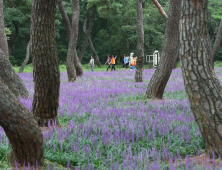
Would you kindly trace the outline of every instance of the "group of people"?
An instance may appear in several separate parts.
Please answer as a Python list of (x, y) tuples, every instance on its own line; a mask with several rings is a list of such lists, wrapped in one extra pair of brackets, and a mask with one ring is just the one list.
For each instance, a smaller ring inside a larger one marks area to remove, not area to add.
[[(136, 58), (134, 54), (132, 53), (131, 52), (130, 57), (127, 57), (126, 53), (125, 55), (124, 53), (123, 66), (123, 71), (125, 67), (127, 69), (129, 67), (134, 70), (136, 65)], [(117, 56), (113, 57), (115, 56), (113, 54), (111, 58), (109, 53), (107, 56), (107, 62), (106, 60), (105, 65), (108, 64), (106, 71), (110, 70), (111, 71), (116, 70), (115, 66), (116, 62), (115, 59), (116, 61)], [(91, 65), (91, 70), (94, 71), (93, 69), (94, 65), (94, 60), (92, 55), (89, 63), (90, 67)]]
[[(136, 65), (136, 59), (135, 54), (134, 56), (132, 52), (130, 56), (131, 57), (127, 57), (126, 53), (125, 55), (124, 53), (123, 66), (123, 71), (125, 67), (127, 69), (129, 66), (132, 67), (130, 68), (134, 70)], [(115, 58), (113, 54), (112, 57), (112, 59), (108, 53), (107, 57), (107, 60), (105, 64), (108, 64), (107, 69), (106, 71), (110, 70), (111, 71), (116, 70), (115, 67), (115, 60), (117, 57), (116, 55)]]

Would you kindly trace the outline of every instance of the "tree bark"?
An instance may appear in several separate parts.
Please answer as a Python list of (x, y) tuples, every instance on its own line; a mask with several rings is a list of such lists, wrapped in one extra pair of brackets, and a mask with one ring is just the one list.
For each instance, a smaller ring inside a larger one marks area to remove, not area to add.
[[(96, 12), (96, 5), (94, 5), (93, 8), (92, 15), (91, 13), (89, 24), (88, 30), (86, 34), (85, 39), (83, 46), (81, 50), (81, 52), (79, 56), (79, 60), (81, 61), (83, 57), (87, 47), (88, 43), (88, 42), (92, 28), (93, 24), (93, 20)], [(87, 10), (86, 15), (85, 22), (84, 20), (83, 33), (85, 29), (86, 31), (86, 27), (88, 18), (89, 9), (91, 8), (90, 6)]]
[(61, 15), (63, 19), (63, 21), (65, 25), (67, 36), (69, 42), (71, 35), (71, 28), (70, 21), (63, 5), (62, 0), (58, 0), (58, 5)]
[(30, 52), (30, 48), (31, 42), (30, 40), (27, 46), (26, 53), (26, 57), (21, 66), (19, 70), (19, 73), (23, 73), (25, 67), (29, 60)]
[(165, 35), (165, 37), (161, 59), (157, 68), (149, 83), (146, 93), (146, 98), (153, 99), (157, 98), (158, 99), (162, 99), (164, 91), (165, 88), (171, 74), (173, 68), (173, 64), (172, 64), (175, 59), (177, 50), (179, 34), (179, 23), (181, 11), (181, 0), (171, 0), (170, 3), (169, 16), (167, 20)]
[(179, 46), (177, 46), (177, 50), (175, 59), (173, 63), (173, 69), (176, 69), (177, 65), (177, 64), (179, 61)]
[(16, 22), (12, 20), (13, 23), (15, 28), (15, 32), (10, 40), (9, 47), (9, 55), (10, 57), (13, 48), (16, 41), (16, 39), (19, 33), (19, 24)]
[(167, 15), (163, 9), (162, 7), (157, 0), (152, 0), (153, 2), (159, 10), (161, 14), (164, 18), (166, 21), (168, 17)]
[(214, 61), (217, 54), (219, 50), (222, 37), (222, 20), (221, 20), (218, 31), (215, 42), (214, 43), (213, 50), (212, 48), (211, 55), (211, 60), (213, 61), (211, 61), (213, 69), (214, 67)]
[(30, 96), (24, 84), (20, 78), (16, 73), (8, 59), (3, 53), (1, 49), (0, 50), (0, 82), (8, 87), (15, 96), (26, 97)]
[(101, 64), (98, 56), (93, 45), (93, 43), (90, 37), (89, 37), (88, 41), (91, 49), (93, 53), (96, 63), (99, 68), (101, 68)]
[(12, 166), (15, 166), (15, 162), (16, 160), (19, 166), (23, 166), (25, 161), (27, 166), (29, 162), (31, 166), (36, 166), (36, 160), (39, 166), (43, 166), (43, 156), (44, 152), (43, 139), (43, 135), (37, 123), (34, 118), (29, 112), (21, 103), (17, 97), (4, 85), (0, 82), (0, 125), (4, 130), (8, 138), (11, 145), (11, 156), (10, 160)]
[(143, 52), (144, 44), (144, 36), (143, 19), (143, 15), (142, 0), (136, 0), (137, 17), (137, 31), (138, 35), (137, 52), (137, 61), (136, 66), (135, 81), (138, 82), (142, 82), (143, 80), (144, 61), (144, 50)]
[(59, 103), (60, 76), (57, 49), (55, 39), (55, 17), (57, 0), (34, 0), (33, 3), (32, 8), (31, 37), (31, 49), (33, 60), (33, 66), (34, 88), (34, 95), (32, 113), (35, 117), (39, 125), (42, 126), (44, 123), (47, 127), (49, 121), (52, 123), (53, 120), (57, 121), (57, 114)]
[(222, 154), (222, 129), (221, 131), (222, 123), (222, 98), (221, 91), (213, 77), (213, 72), (211, 63), (209, 62), (210, 52), (209, 37), (207, 27), (207, 0), (202, 1), (198, 0), (182, 0), (182, 18), (180, 26), (180, 54), (181, 66), (184, 82), (185, 87), (193, 114), (198, 125), (204, 141), (206, 148), (206, 152), (208, 156), (212, 156), (212, 150), (215, 154), (215, 158)]
[(8, 59), (9, 59), (8, 46), (7, 39), (5, 31), (4, 21), (3, 6), (3, 0), (0, 0), (0, 48)]
[[(78, 30), (79, 24), (78, 26), (79, 20), (79, 2), (75, 1), (74, 3), (73, 1), (73, 13), (75, 13), (76, 14), (72, 16), (76, 17), (74, 19), (74, 23), (72, 27), (73, 30), (74, 28), (74, 34), (75, 32), (74, 39), (74, 43), (76, 43), (70, 46), (69, 44), (69, 47), (71, 48), (75, 48), (75, 50), (71, 52), (71, 59), (69, 59), (67, 58), (68, 63), (67, 68), (68, 76), (71, 78), (70, 81), (74, 81), (76, 79), (75, 76), (81, 76), (83, 73), (83, 69), (81, 64), (77, 55), (76, 48), (76, 46), (78, 38)], [(60, 12), (62, 16), (66, 29), (67, 37), (70, 44), (71, 31), (71, 27), (69, 19), (67, 13), (66, 13), (63, 5), (62, 0), (58, 0), (58, 4)], [(70, 66), (71, 63), (74, 63), (74, 66)], [(76, 73), (74, 73), (74, 71), (75, 69), (76, 71)], [(67, 49), (69, 50), (67, 51), (71, 50), (73, 49)], [(72, 70), (73, 68), (74, 70)], [(68, 57), (68, 54), (67, 55)]]

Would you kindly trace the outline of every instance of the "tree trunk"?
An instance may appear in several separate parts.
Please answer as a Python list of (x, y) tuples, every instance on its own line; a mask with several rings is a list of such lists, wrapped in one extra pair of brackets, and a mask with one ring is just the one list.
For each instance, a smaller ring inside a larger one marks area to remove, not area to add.
[(27, 90), (24, 84), (20, 78), (16, 73), (8, 59), (3, 53), (1, 49), (0, 50), (0, 82), (8, 87), (15, 96), (28, 97), (29, 95)]
[(31, 41), (30, 40), (27, 46), (26, 53), (26, 57), (21, 66), (19, 70), (19, 73), (23, 73), (25, 67), (29, 60), (30, 50)]
[(177, 46), (177, 50), (175, 59), (173, 63), (173, 69), (176, 69), (177, 68), (177, 64), (179, 61), (179, 46)]
[(93, 43), (90, 37), (89, 36), (88, 42), (89, 40), (89, 44), (94, 56), (96, 63), (99, 68), (101, 68), (101, 64), (98, 56), (93, 45)]
[[(93, 20), (96, 12), (96, 5), (94, 5), (93, 8), (92, 15), (91, 13), (89, 24), (88, 30), (86, 34), (85, 39), (83, 46), (81, 50), (81, 52), (79, 56), (79, 60), (81, 61), (83, 57), (86, 50), (88, 44), (88, 40), (92, 29), (93, 24)], [(85, 29), (86, 31), (86, 27), (88, 18), (89, 9), (91, 8), (90, 6), (87, 10), (86, 15), (85, 22), (84, 20), (83, 33)]]
[(10, 57), (13, 48), (16, 41), (16, 39), (19, 33), (19, 24), (16, 22), (12, 20), (13, 23), (15, 28), (15, 32), (11, 38), (10, 40), (9, 47), (9, 55)]
[(70, 21), (63, 5), (62, 0), (58, 0), (58, 5), (62, 18), (65, 25), (67, 35), (68, 41), (69, 42), (71, 35), (71, 28)]
[(57, 114), (59, 103), (60, 76), (58, 59), (57, 50), (55, 39), (55, 17), (57, 0), (34, 0), (33, 3), (32, 8), (31, 37), (31, 49), (33, 60), (33, 66), (34, 88), (34, 95), (32, 113), (35, 117), (39, 125), (42, 126), (44, 123), (47, 127), (49, 120), (52, 124), (53, 119), (57, 121)]
[(136, 66), (135, 81), (137, 82), (141, 82), (143, 81), (143, 77), (144, 61), (144, 50), (143, 52), (144, 44), (144, 36), (143, 19), (143, 15), (142, 0), (136, 0), (137, 17), (137, 29), (138, 35), (137, 52), (137, 61)]
[(168, 17), (167, 15), (163, 9), (162, 7), (157, 0), (152, 0), (153, 2), (159, 10), (161, 14), (164, 18), (166, 21)]
[(209, 38), (208, 34), (207, 25), (207, 0), (203, 1), (197, 0), (182, 0), (183, 4), (182, 9), (182, 18), (180, 26), (180, 54), (181, 66), (184, 82), (185, 87), (193, 114), (198, 125), (204, 141), (206, 148), (206, 152), (208, 156), (212, 156), (212, 151), (214, 151), (216, 159), (220, 155), (222, 155), (222, 129), (221, 131), (222, 123), (222, 97), (220, 89), (216, 83), (212, 73), (214, 72), (211, 67), (212, 67), (211, 63), (209, 62), (210, 52)]
[(213, 50), (212, 48), (211, 55), (211, 60), (212, 66), (214, 69), (214, 61), (217, 54), (219, 50), (220, 45), (222, 37), (222, 20), (221, 20), (218, 31), (215, 42), (214, 43)]
[(165, 33), (165, 37), (161, 59), (157, 68), (149, 83), (146, 94), (146, 98), (150, 98), (149, 99), (153, 98), (162, 99), (164, 91), (165, 88), (171, 74), (173, 68), (173, 64), (172, 64), (175, 59), (177, 50), (179, 34), (179, 23), (181, 11), (181, 0), (171, 0), (170, 3), (169, 16), (167, 19), (166, 29)]
[(43, 166), (43, 156), (44, 152), (43, 139), (43, 135), (37, 123), (34, 118), (29, 112), (21, 103), (17, 98), (7, 87), (0, 83), (0, 125), (4, 130), (8, 138), (11, 145), (11, 156), (10, 160), (12, 166), (15, 166), (15, 162), (16, 160), (19, 166), (23, 166), (25, 161), (26, 166), (29, 162), (31, 166), (36, 166), (36, 160), (39, 166)]
[(0, 48), (8, 59), (9, 59), (8, 48), (7, 38), (6, 36), (4, 22), (3, 7), (3, 0), (0, 0)]
[(149, 46), (145, 43), (144, 42), (144, 47), (146, 51), (146, 55), (149, 55)]
[[(79, 14), (79, 2), (75, 1), (74, 3), (73, 1), (73, 13), (75, 13), (76, 14), (72, 16), (76, 17), (74, 19), (74, 23), (72, 27), (72, 30), (73, 28), (75, 33), (74, 37), (75, 41), (74, 47), (72, 44), (71, 46), (69, 45), (70, 48), (75, 48), (75, 50), (70, 54), (72, 54), (71, 57), (73, 59), (68, 59), (67, 57), (67, 62), (68, 62), (67, 66), (68, 70), (67, 68), (68, 77), (70, 77), (70, 81), (74, 81), (76, 79), (75, 76), (81, 76), (83, 73), (83, 69), (81, 64), (77, 55), (76, 48), (76, 46), (78, 38), (78, 32)], [(62, 0), (58, 0), (58, 4), (60, 12), (62, 16), (66, 29), (66, 31), (69, 44), (70, 43), (71, 31), (71, 27), (69, 19), (67, 13), (66, 13), (63, 5)], [(74, 66), (71, 66), (71, 63), (74, 63)], [(75, 71), (71, 69), (75, 69), (76, 71), (76, 73), (73, 72)], [(68, 51), (71, 50), (73, 49), (68, 49)], [(68, 57), (68, 54), (67, 55)]]

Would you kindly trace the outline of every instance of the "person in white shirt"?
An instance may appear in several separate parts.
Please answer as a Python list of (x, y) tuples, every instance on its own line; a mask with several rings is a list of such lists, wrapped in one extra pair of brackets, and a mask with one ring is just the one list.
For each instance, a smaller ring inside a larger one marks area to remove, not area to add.
[(89, 63), (90, 67), (91, 65), (91, 70), (94, 71), (93, 69), (94, 65), (94, 60), (92, 55)]

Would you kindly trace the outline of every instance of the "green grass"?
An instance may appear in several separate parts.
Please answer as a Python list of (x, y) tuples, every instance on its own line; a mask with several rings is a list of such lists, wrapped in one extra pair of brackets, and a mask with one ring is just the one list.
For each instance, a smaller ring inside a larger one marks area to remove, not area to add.
[[(28, 73), (33, 71), (33, 67), (32, 64), (28, 64), (28, 66), (27, 64), (24, 70), (24, 73)], [(99, 67), (95, 65), (94, 70), (95, 71), (106, 71), (107, 65), (102, 65), (100, 69)], [(84, 71), (91, 71), (90, 65), (89, 67), (88, 64), (83, 64), (82, 66)], [(64, 64), (60, 65), (59, 64), (60, 70), (60, 72), (66, 72), (66, 65)], [(17, 74), (19, 71), (20, 66), (14, 66), (14, 68)], [(116, 65), (115, 68), (119, 70), (120, 69), (122, 69), (122, 65)]]

